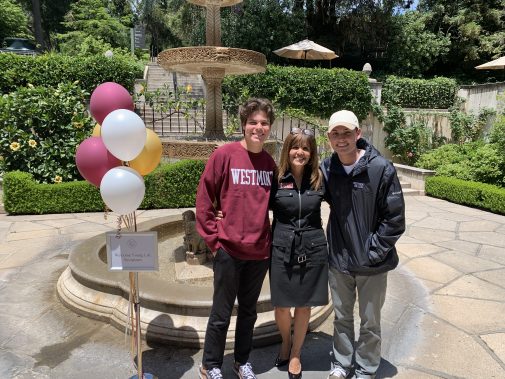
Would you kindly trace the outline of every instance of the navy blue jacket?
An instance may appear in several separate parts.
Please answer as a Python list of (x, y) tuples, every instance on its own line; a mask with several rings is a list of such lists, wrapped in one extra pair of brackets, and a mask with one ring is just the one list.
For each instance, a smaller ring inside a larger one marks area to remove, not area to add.
[(366, 151), (348, 176), (335, 152), (321, 163), (321, 168), (325, 182), (327, 199), (330, 204), (330, 214), (327, 229), (327, 236), (329, 247), (329, 265), (346, 274), (372, 275), (392, 270), (397, 266), (399, 259), (396, 251), (395, 244), (405, 230), (405, 217), (403, 193), (393, 164), (382, 156), (375, 148), (361, 138), (358, 142), (358, 147)]

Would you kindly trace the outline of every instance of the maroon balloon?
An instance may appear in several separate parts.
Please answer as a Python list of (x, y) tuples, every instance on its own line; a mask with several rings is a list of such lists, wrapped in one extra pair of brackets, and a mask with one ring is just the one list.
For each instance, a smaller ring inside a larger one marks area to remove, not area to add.
[(118, 109), (127, 109), (133, 111), (134, 107), (133, 99), (125, 88), (118, 84), (113, 82), (106, 82), (99, 85), (93, 92), (90, 99), (90, 110), (91, 114), (97, 123), (101, 125), (106, 116), (111, 112)]
[(97, 187), (99, 187), (102, 177), (111, 169), (121, 165), (121, 161), (112, 155), (106, 148), (101, 138), (102, 137), (90, 137), (85, 140), (77, 147), (76, 156), (76, 165), (82, 177)]

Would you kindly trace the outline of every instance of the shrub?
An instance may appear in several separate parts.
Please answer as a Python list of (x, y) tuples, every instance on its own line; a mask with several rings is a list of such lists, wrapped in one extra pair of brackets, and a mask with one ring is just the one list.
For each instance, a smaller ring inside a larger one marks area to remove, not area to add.
[(451, 110), (449, 117), (451, 132), (451, 138), (453, 143), (475, 142), (482, 138), (483, 130), (487, 122), (489, 117), (495, 114), (494, 110), (487, 108), (483, 108), (477, 115), (473, 114), (467, 114), (459, 109), (459, 105), (455, 105)]
[(21, 88), (17, 91), (0, 97), (0, 154), (2, 158), (0, 166), (3, 172), (19, 170), (25, 172), (31, 173), (37, 181), (46, 183), (64, 181), (70, 181), (81, 178), (76, 168), (75, 161), (75, 153), (77, 145), (90, 133), (92, 122), (86, 111), (85, 102), (86, 93), (74, 84), (60, 84), (57, 88), (33, 87)]
[(102, 82), (113, 81), (124, 86), (132, 93), (133, 91), (135, 78), (142, 76), (142, 67), (127, 57), (114, 55), (111, 59), (101, 55), (86, 57), (77, 57), (54, 54), (47, 54), (34, 57), (11, 54), (0, 54), (0, 92), (5, 94), (30, 84), (37, 86), (50, 86), (55, 87), (64, 82), (74, 82), (78, 81), (81, 88), (90, 93)]
[(458, 179), (472, 181), (474, 177), (471, 172), (468, 160), (466, 159), (458, 163), (450, 163), (441, 165), (436, 171), (436, 175), (439, 176), (458, 178)]
[(395, 76), (388, 76), (384, 84), (382, 92), (382, 102), (386, 105), (395, 105), (406, 108), (419, 108), (442, 109), (448, 108), (452, 106), (454, 102), (457, 90), (457, 85), (455, 80), (442, 77), (427, 80), (423, 79), (400, 78)]
[(501, 114), (497, 116), (497, 117), (490, 131), (489, 138), (490, 142), (496, 143), (499, 151), (502, 156), (505, 156), (505, 114)]
[(288, 67), (283, 67), (268, 65), (265, 73), (256, 75), (226, 76), (223, 82), (223, 93), (233, 104), (239, 104), (243, 98), (251, 96), (267, 97), (282, 109), (291, 108), (298, 108), (313, 116), (329, 118), (332, 113), (338, 110), (345, 109), (353, 111), (360, 120), (364, 119), (370, 110), (372, 97), (367, 77), (363, 73), (344, 69), (331, 69)]
[(447, 144), (441, 146), (438, 148), (422, 154), (418, 160), (415, 164), (416, 167), (432, 170), (437, 170), (441, 165), (457, 163), (465, 159), (462, 153), (462, 150), (459, 145), (453, 144)]
[(481, 207), (482, 207), (496, 213), (505, 214), (505, 189), (492, 186), (487, 186), (482, 192), (481, 196), (482, 198), (481, 203)]
[(198, 160), (184, 160), (172, 164), (162, 165), (145, 177), (146, 189), (145, 199), (141, 206), (144, 208), (169, 208), (190, 207), (194, 206), (196, 197), (196, 191), (200, 177), (205, 167), (205, 162)]
[(384, 123), (384, 129), (388, 134), (385, 139), (386, 146), (392, 153), (394, 157), (398, 158), (401, 162), (412, 166), (417, 161), (421, 154), (430, 149), (431, 145), (431, 132), (422, 121), (417, 120), (407, 125), (404, 112), (398, 106), (390, 105), (385, 116), (382, 112), (382, 119)]
[(98, 211), (105, 210), (105, 207), (98, 189), (87, 182), (82, 181), (54, 184), (41, 184), (34, 181), (31, 174), (18, 171), (5, 173), (3, 186), (4, 192), (4, 206), (6, 211), (10, 214), (31, 214), (64, 213)]
[(416, 164), (417, 167), (428, 169), (435, 170), (437, 176), (453, 177), (459, 179), (492, 184), (500, 186), (505, 186), (503, 167), (505, 167), (505, 156), (499, 153), (498, 145), (494, 143), (487, 144), (482, 141), (470, 142), (461, 145), (451, 144), (445, 145), (435, 150), (426, 153), (422, 155)]
[(505, 185), (504, 177), (505, 173), (501, 170), (505, 165), (505, 156), (499, 153), (497, 144), (484, 144), (478, 146), (473, 155), (469, 159), (469, 168), (472, 174), (474, 180), (483, 183), (495, 184), (501, 186)]
[(425, 185), (425, 190), (428, 195), (448, 200), (457, 203), (482, 208), (500, 214), (505, 214), (505, 188), (500, 188), (493, 185), (468, 181), (454, 178), (437, 176), (427, 178)]
[[(31, 174), (17, 171), (5, 173), (3, 186), (4, 192), (4, 204), (6, 211), (10, 214), (39, 214), (99, 211), (105, 210), (105, 206), (101, 198), (99, 190), (87, 182), (82, 181), (54, 184), (40, 184), (35, 182)], [(203, 161), (186, 160), (171, 164), (164, 164), (145, 177), (146, 193), (140, 209), (166, 208), (193, 207), (195, 203), (197, 186), (205, 165)]]

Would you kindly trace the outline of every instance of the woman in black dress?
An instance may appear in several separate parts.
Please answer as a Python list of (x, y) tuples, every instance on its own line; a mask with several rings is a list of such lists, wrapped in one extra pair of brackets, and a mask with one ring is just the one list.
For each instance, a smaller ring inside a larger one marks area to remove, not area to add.
[[(308, 326), (312, 306), (328, 305), (328, 256), (327, 243), (322, 226), (320, 209), (324, 196), (322, 174), (319, 169), (317, 150), (314, 134), (311, 130), (294, 128), (284, 142), (279, 163), (277, 179), (272, 191), (271, 206), (273, 213), (273, 242), (270, 272), (271, 300), (275, 310), (275, 317), (282, 339), (281, 348), (274, 365), (278, 367), (288, 364), (288, 375), (290, 379), (298, 379), (302, 377), (300, 354)], [(294, 306), (293, 333), (291, 336), (291, 310)]]

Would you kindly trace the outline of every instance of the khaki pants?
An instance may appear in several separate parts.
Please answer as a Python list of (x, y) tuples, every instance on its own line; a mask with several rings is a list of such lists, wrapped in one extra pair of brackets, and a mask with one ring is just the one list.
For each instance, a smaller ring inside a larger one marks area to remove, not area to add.
[[(373, 378), (379, 366), (381, 357), (381, 328), (380, 323), (381, 309), (384, 304), (387, 284), (387, 272), (370, 276), (349, 275), (341, 273), (334, 268), (330, 268), (329, 275), (329, 282), (335, 315), (334, 326), (333, 346), (334, 364), (338, 365), (349, 372), (352, 367), (353, 354), (355, 353), (356, 373), (357, 378)], [(355, 346), (354, 323), (354, 317), (353, 312), (357, 294), (358, 298), (360, 323), (359, 337)]]

